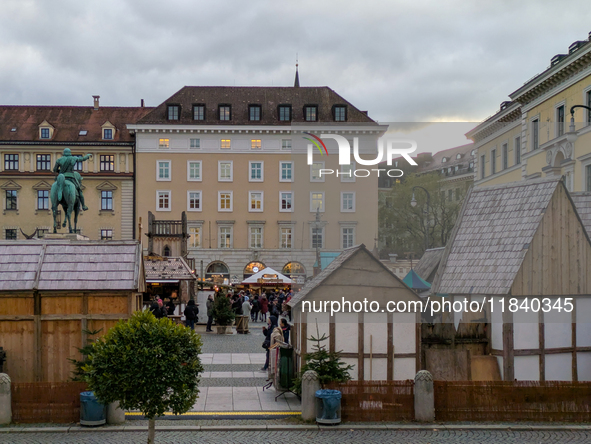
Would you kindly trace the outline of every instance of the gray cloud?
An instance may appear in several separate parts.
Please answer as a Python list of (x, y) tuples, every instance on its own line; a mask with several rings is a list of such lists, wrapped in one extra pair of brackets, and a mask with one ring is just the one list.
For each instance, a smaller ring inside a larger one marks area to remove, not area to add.
[(301, 85), (328, 85), (379, 121), (481, 120), (494, 112), (507, 95), (535, 74), (544, 70), (554, 54), (565, 52), (572, 41), (586, 39), (588, 30), (585, 1), (468, 2), (464, 1), (293, 1), (226, 1), (214, 3), (188, 0), (158, 1), (107, 0), (82, 2), (70, 0), (3, 0), (0, 21), (0, 104), (52, 104), (91, 105), (91, 94), (100, 94), (103, 105), (136, 106), (143, 97), (148, 105), (157, 105), (185, 85), (292, 85), (296, 52), (299, 56)]

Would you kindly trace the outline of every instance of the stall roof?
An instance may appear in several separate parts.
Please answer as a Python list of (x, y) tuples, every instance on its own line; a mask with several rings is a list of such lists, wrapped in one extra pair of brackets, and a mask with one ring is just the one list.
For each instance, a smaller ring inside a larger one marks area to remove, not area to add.
[(177, 282), (180, 280), (192, 280), (197, 278), (182, 257), (169, 257), (152, 255), (144, 257), (144, 265), (146, 273), (146, 279), (148, 283), (158, 282), (162, 283), (167, 282)]
[(267, 266), (266, 268), (251, 276), (243, 281), (242, 284), (257, 284), (259, 279), (262, 279), (264, 275), (269, 274), (273, 274), (277, 275), (277, 278), (282, 280), (283, 284), (291, 284), (292, 280), (281, 273)]
[(29, 240), (25, 241), (0, 241), (0, 291), (39, 290), (119, 290), (144, 291), (145, 283), (139, 243), (135, 241), (112, 241), (106, 242), (58, 240)]

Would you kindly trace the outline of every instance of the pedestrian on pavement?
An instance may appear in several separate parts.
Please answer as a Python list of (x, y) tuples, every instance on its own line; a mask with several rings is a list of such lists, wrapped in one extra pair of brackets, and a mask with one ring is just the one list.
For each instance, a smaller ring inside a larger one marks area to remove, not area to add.
[(290, 326), (285, 318), (282, 318), (280, 322), (282, 333), (283, 331), (284, 342), (289, 343)]
[(264, 340), (262, 346), (266, 351), (266, 360), (264, 365), (261, 369), (261, 371), (267, 371), (268, 369), (269, 363), (269, 359), (270, 335), (270, 331), (267, 327), (263, 326), (262, 329), (263, 334), (265, 339)]
[(244, 329), (247, 333), (248, 332), (251, 309), (249, 298), (245, 296), (244, 299), (245, 299), (242, 305), (242, 314), (244, 317)]
[(267, 298), (263, 295), (263, 296), (260, 303), (261, 305), (261, 321), (265, 322), (266, 321), (267, 321), (268, 306), (268, 302)]
[(172, 299), (173, 298), (169, 298), (166, 307), (168, 316), (174, 315), (175, 311), (175, 305)]
[(167, 313), (166, 308), (163, 303), (162, 299), (159, 298), (157, 301), (160, 312), (160, 318), (168, 316), (167, 315)]
[(255, 295), (252, 303), (251, 316), (251, 318), (253, 322), (257, 322), (260, 309), (260, 305), (258, 295)]
[(213, 312), (213, 296), (209, 295), (206, 303), (207, 313), (208, 319), (206, 328), (206, 332), (212, 332)]
[(186, 326), (194, 330), (194, 326), (196, 321), (198, 319), (197, 315), (199, 311), (197, 305), (196, 307), (195, 302), (192, 298), (188, 303), (186, 307), (185, 306), (184, 314), (186, 318)]
[(158, 319), (162, 317), (161, 311), (158, 303), (157, 300), (154, 300), (151, 305), (150, 308), (150, 310), (154, 316)]

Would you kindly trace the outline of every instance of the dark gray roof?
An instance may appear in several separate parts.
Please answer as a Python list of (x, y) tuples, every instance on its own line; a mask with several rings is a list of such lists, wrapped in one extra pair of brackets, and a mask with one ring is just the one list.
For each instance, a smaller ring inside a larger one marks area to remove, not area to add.
[(589, 237), (591, 237), (591, 192), (579, 192), (577, 193), (571, 193), (571, 197), (576, 207), (577, 211), (586, 230)]
[[(217, 86), (185, 86), (149, 113), (137, 121), (138, 124), (156, 124), (243, 125), (253, 124), (262, 125), (284, 125), (289, 126), (293, 123), (299, 123), (314, 124), (314, 122), (306, 122), (304, 118), (304, 105), (316, 105), (318, 109), (318, 123), (345, 124), (353, 122), (378, 125), (366, 113), (359, 110), (329, 87), (239, 87)], [(292, 113), (292, 121), (279, 121), (278, 110), (279, 105), (291, 105)], [(346, 122), (334, 122), (333, 111), (335, 105), (346, 105)], [(231, 121), (219, 121), (219, 105), (231, 105)], [(180, 105), (179, 120), (168, 121), (167, 110), (168, 105)], [(249, 121), (249, 105), (257, 105), (261, 107), (260, 121)], [(205, 120), (193, 120), (193, 105), (205, 105)]]
[(441, 248), (427, 249), (414, 269), (414, 270), (421, 278), (431, 283), (433, 279), (429, 280), (430, 276), (434, 273), (439, 265), (445, 249), (445, 247), (439, 247)]
[(559, 178), (551, 178), (517, 182), (496, 186), (472, 188), (465, 200), (459, 217), (443, 257), (432, 287), (434, 292), (442, 294), (507, 294), (527, 252), (530, 244), (553, 194), (561, 182)]
[(55, 290), (137, 290), (144, 287), (140, 246), (136, 241), (108, 242), (77, 242), (46, 240), (30, 240), (26, 241), (0, 241), (0, 291)]
[(190, 279), (196, 279), (189, 266), (183, 259), (182, 257), (146, 257), (144, 260), (146, 279), (153, 280), (179, 279), (183, 280)]

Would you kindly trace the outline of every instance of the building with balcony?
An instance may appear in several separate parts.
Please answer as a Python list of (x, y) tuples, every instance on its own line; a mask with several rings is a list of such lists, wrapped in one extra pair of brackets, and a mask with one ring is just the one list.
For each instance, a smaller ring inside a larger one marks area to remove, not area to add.
[[(377, 152), (377, 140), (386, 130), (328, 87), (300, 87), (298, 83), (293, 87), (184, 87), (136, 122), (126, 127), (135, 135), (137, 146), (137, 217), (148, 221), (148, 212), (153, 213), (155, 221), (180, 220), (183, 211), (187, 215), (187, 258), (194, 260), (199, 273), (199, 263), (204, 262), (203, 278), (214, 275), (235, 283), (267, 266), (302, 281), (312, 275), (320, 257), (335, 257), (342, 250), (361, 243), (372, 245), (377, 234), (377, 176), (355, 177), (356, 164), (340, 165), (336, 140), (323, 139), (326, 151), (314, 136), (333, 134), (344, 136), (352, 146), (356, 137), (362, 154), (374, 159)], [(153, 245), (156, 254), (164, 254), (164, 241)], [(176, 247), (171, 256), (183, 255), (180, 247)], [(171, 237), (171, 244), (178, 245)]]
[[(84, 107), (64, 106), (0, 106), (0, 184), (2, 203), (2, 216), (0, 224), (0, 238), (11, 240), (24, 239), (23, 233), (40, 237), (54, 228), (49, 193), (56, 176), (53, 169), (56, 160), (61, 157), (64, 148), (70, 148), (73, 155), (93, 154), (92, 158), (78, 164), (75, 168), (83, 177), (82, 186), (88, 211), (79, 213), (78, 226), (79, 232), (93, 240), (134, 239), (134, 137), (126, 128), (127, 123), (135, 121), (151, 110), (144, 107), (99, 107), (99, 97), (95, 96), (93, 106)], [(68, 228), (58, 228), (62, 233)]]

